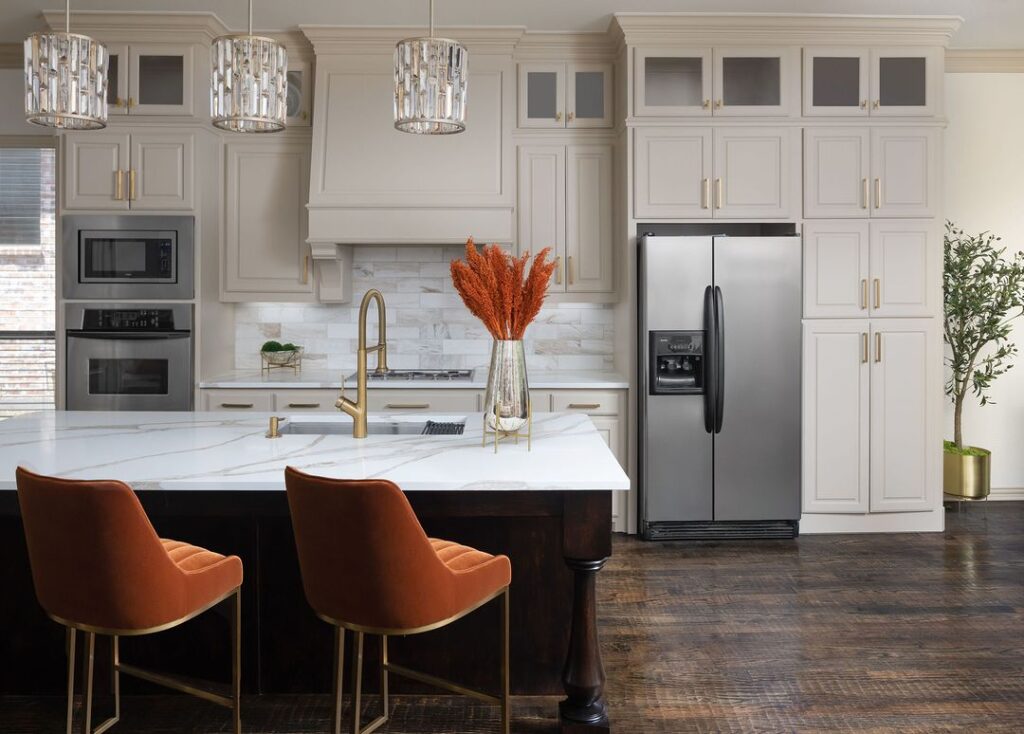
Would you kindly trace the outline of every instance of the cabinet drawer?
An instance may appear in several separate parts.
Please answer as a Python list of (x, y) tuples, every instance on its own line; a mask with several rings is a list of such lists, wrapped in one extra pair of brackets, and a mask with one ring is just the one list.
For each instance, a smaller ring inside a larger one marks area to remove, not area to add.
[(552, 394), (552, 410), (556, 412), (575, 411), (584, 412), (590, 415), (618, 415), (622, 412), (621, 403), (622, 398), (619, 392), (597, 391), (573, 390), (574, 391), (556, 392)]
[(223, 389), (219, 390), (202, 390), (202, 404), (204, 410), (213, 411), (255, 411), (268, 412), (273, 410), (273, 394), (266, 390), (244, 390)]
[(552, 410), (552, 394), (548, 391), (530, 390), (531, 408), (533, 413), (544, 412), (548, 412)]
[(425, 390), (403, 389), (370, 389), (368, 393), (369, 411), (409, 412), (426, 411), (443, 411), (476, 412), (478, 408), (478, 391), (470, 390), (429, 389)]
[(321, 412), (336, 411), (335, 405), (338, 395), (336, 390), (295, 389), (295, 390), (274, 391), (274, 403), (275, 409), (278, 413), (295, 412)]

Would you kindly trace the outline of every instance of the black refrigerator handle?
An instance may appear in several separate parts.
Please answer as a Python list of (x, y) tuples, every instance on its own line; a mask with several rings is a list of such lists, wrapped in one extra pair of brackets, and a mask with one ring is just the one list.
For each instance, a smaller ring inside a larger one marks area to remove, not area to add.
[(715, 428), (716, 383), (717, 373), (715, 366), (717, 330), (715, 322), (715, 304), (713, 288), (709, 284), (704, 291), (703, 323), (705, 342), (703, 351), (704, 357), (704, 423), (706, 432), (710, 434), (714, 432)]
[(723, 296), (720, 287), (715, 286), (714, 291), (715, 352), (714, 361), (715, 376), (714, 380), (715, 386), (715, 422), (714, 433), (720, 433), (722, 429), (724, 414), (725, 371), (724, 364), (724, 311)]

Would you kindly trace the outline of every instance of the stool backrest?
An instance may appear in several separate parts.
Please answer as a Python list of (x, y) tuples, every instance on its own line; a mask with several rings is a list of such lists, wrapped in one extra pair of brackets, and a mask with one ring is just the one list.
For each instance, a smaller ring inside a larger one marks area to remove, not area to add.
[(61, 621), (104, 629), (141, 629), (168, 607), (183, 607), (181, 573), (167, 554), (134, 492), (124, 482), (70, 480), (38, 475), (20, 467), (16, 470), (17, 490), (36, 595), (45, 612)]
[(438, 610), (450, 608), (451, 573), (437, 555), (402, 490), (388, 480), (342, 480), (313, 476), (288, 467), (285, 472), (286, 486), (304, 588), (309, 603), (317, 614), (329, 620), (374, 629), (413, 629), (425, 620), (438, 618)]

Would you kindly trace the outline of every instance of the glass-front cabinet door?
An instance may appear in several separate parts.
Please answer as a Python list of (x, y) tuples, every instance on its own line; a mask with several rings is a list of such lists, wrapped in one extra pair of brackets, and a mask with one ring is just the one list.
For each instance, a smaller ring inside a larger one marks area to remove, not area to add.
[(572, 63), (567, 66), (567, 96), (566, 127), (588, 128), (611, 127), (612, 123), (612, 68), (610, 64), (594, 63)]
[(806, 116), (868, 116), (869, 78), (869, 55), (867, 49), (832, 47), (804, 48), (803, 101), (803, 111)]
[(723, 48), (714, 50), (714, 115), (760, 116), (786, 116), (792, 113), (795, 94), (792, 90), (796, 56), (791, 48)]
[(121, 115), (128, 114), (128, 92), (129, 88), (128, 81), (128, 66), (129, 52), (127, 44), (106, 44), (108, 52), (108, 79), (107, 98), (109, 115)]
[(637, 48), (634, 57), (634, 116), (706, 116), (711, 114), (712, 69), (710, 48), (695, 48), (682, 51), (677, 48)]
[(518, 125), (523, 128), (565, 128), (565, 87), (566, 65), (562, 63), (524, 63), (519, 65)]
[(938, 108), (939, 83), (938, 72), (941, 65), (941, 50), (905, 48), (874, 48), (871, 53), (871, 115), (927, 116), (935, 114)]
[(286, 99), (287, 111), (287, 125), (306, 126), (311, 125), (311, 106), (312, 74), (311, 65), (306, 61), (289, 59), (286, 82), (287, 86), (287, 95)]
[(129, 52), (129, 109), (131, 114), (174, 115), (193, 115), (193, 51), (192, 46), (158, 44), (130, 45)]

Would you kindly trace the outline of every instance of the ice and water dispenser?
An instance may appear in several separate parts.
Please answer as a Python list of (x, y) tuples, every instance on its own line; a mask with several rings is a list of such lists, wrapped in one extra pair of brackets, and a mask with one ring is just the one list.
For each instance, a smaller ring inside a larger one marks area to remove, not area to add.
[(652, 331), (650, 335), (650, 377), (649, 382), (651, 394), (700, 394), (704, 392), (704, 357), (703, 353), (704, 331)]

